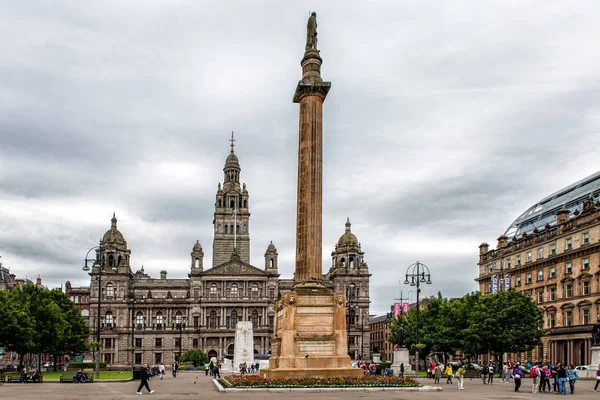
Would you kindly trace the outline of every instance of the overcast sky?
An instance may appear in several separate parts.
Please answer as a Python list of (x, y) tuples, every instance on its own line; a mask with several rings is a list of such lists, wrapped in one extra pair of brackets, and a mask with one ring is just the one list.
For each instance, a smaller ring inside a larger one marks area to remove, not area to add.
[(215, 194), (229, 148), (229, 134), (235, 130), (242, 180), (250, 191), (252, 264), (264, 267), (263, 254), (270, 240), (278, 247), (282, 277), (291, 278), (294, 269), (298, 107), (291, 99), (299, 79), (309, 11), (317, 11), (323, 78), (333, 84), (324, 106), (324, 189), (323, 246), (324, 271), (331, 265), (330, 254), (349, 216), (371, 271), (371, 315), (388, 311), (408, 266), (419, 259), (430, 267), (433, 284), (423, 292), (457, 296), (476, 289), (478, 245), (485, 240), (495, 247), (497, 238), (520, 213), (542, 197), (598, 170), (600, 115), (600, 25), (595, 1), (302, 1), (17, 1), (0, 1), (0, 257), (19, 277), (40, 275), (47, 286), (89, 284), (89, 278), (81, 269), (86, 251), (99, 242), (116, 211), (119, 227), (132, 250), (132, 269), (143, 267), (155, 277), (165, 268), (171, 278), (187, 277), (191, 249), (197, 238), (205, 250), (205, 267), (212, 263), (212, 223)]

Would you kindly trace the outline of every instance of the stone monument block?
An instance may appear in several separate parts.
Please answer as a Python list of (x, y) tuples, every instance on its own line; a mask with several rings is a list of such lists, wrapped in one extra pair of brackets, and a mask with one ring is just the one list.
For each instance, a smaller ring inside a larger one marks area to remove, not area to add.
[(236, 327), (234, 350), (233, 371), (238, 370), (240, 363), (248, 363), (246, 364), (254, 363), (253, 328), (251, 321), (238, 321)]
[(393, 363), (391, 367), (395, 376), (399, 376), (400, 372), (401, 364), (404, 364), (404, 376), (417, 373), (412, 369), (409, 358), (409, 352), (407, 348), (402, 347), (395, 350), (393, 354)]

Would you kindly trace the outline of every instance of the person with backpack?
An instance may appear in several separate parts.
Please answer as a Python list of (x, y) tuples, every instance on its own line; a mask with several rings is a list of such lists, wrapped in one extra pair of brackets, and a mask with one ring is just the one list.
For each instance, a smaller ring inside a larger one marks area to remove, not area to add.
[(540, 382), (540, 370), (538, 366), (539, 365), (533, 365), (530, 371), (530, 376), (532, 379), (532, 393), (535, 394), (537, 393), (539, 388)]
[(460, 390), (464, 390), (463, 384), (464, 380), (465, 370), (463, 366), (464, 365), (459, 365), (459, 369), (457, 371), (455, 376), (456, 376), (458, 383), (458, 389)]
[(453, 376), (452, 366), (449, 362), (445, 368), (445, 372), (444, 372), (447, 376), (447, 384), (452, 384), (452, 374)]

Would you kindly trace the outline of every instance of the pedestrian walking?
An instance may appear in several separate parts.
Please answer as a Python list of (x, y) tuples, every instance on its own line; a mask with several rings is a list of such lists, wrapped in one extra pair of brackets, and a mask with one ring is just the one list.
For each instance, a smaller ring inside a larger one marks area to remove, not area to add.
[(575, 384), (578, 378), (578, 376), (577, 372), (572, 364), (568, 366), (567, 373), (567, 381), (569, 382), (570, 394), (574, 394), (575, 388)]
[(532, 377), (532, 393), (535, 394), (537, 393), (539, 388), (540, 382), (540, 370), (538, 366), (537, 365), (533, 365), (531, 370), (530, 373), (530, 377)]
[(452, 377), (453, 373), (451, 364), (449, 363), (448, 363), (444, 372), (447, 376), (447, 384), (452, 384)]
[(494, 365), (491, 361), (488, 367), (488, 382), (490, 385), (494, 383), (493, 382), (495, 367)]
[(486, 383), (487, 385), (487, 378), (489, 371), (488, 364), (485, 364), (482, 370), (482, 376), (484, 386)]
[(593, 388), (592, 392), (596, 392), (600, 383), (600, 363), (596, 372), (596, 381), (594, 389)]
[(148, 364), (143, 364), (141, 370), (141, 376), (140, 374), (141, 381), (136, 393), (136, 394), (140, 395), (144, 394), (141, 391), (144, 386), (147, 389), (150, 394), (154, 393), (154, 390), (151, 390), (148, 383), (148, 374), (149, 368)]
[(505, 383), (509, 383), (510, 377), (510, 372), (509, 363), (505, 362), (503, 365), (502, 374), (502, 382)]
[(160, 378), (158, 379), (163, 380), (163, 376), (165, 372), (165, 367), (162, 361), (158, 368), (159, 370), (159, 374)]
[(519, 364), (517, 364), (514, 369), (513, 373), (514, 377), (515, 387), (514, 391), (519, 393), (519, 390), (523, 376), (523, 372), (521, 369)]
[(463, 384), (464, 380), (465, 368), (464, 370), (463, 365), (460, 365), (458, 370), (457, 371), (455, 376), (456, 376), (458, 383), (458, 389), (460, 390), (464, 390)]
[(439, 384), (442, 374), (442, 368), (441, 364), (438, 363), (435, 368), (434, 371), (434, 384)]
[(179, 365), (177, 361), (174, 361), (172, 365), (172, 375), (175, 380), (176, 378)]

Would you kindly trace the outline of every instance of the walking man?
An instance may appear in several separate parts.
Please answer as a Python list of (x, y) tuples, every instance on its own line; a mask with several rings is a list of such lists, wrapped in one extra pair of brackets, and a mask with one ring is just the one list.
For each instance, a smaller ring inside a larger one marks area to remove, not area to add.
[(158, 379), (163, 380), (163, 376), (165, 372), (165, 368), (163, 363), (161, 361), (161, 364), (159, 366), (159, 372), (160, 378)]
[(136, 394), (140, 395), (144, 394), (141, 391), (144, 386), (148, 391), (150, 394), (154, 393), (154, 390), (151, 390), (148, 384), (148, 368), (149, 370), (148, 364), (143, 364), (141, 370), (141, 382), (138, 388)]
[(174, 361), (172, 365), (172, 374), (174, 379), (176, 379), (176, 377), (178, 369), (178, 362), (176, 361)]

